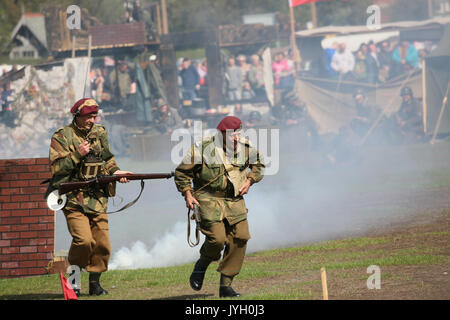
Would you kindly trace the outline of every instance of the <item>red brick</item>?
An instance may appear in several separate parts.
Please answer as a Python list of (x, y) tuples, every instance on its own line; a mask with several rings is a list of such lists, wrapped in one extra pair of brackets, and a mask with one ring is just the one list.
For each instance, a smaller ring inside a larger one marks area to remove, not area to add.
[(48, 171), (48, 167), (47, 166), (47, 170), (43, 170), (43, 172), (38, 172), (38, 179), (40, 179), (44, 180), (48, 179), (52, 177), (52, 175), (50, 171)]
[(9, 195), (1, 195), (0, 198), (0, 203), (6, 202), (10, 202), (11, 200), (11, 196)]
[(38, 218), (39, 223), (54, 223), (54, 216), (41, 216), (39, 217)]
[(16, 217), (7, 217), (3, 218), (3, 216), (0, 221), (1, 224), (3, 225), (7, 225), (20, 224), (20, 219), (22, 218)]
[(25, 158), (21, 159), (14, 159), (15, 163), (15, 165), (32, 165), (36, 163), (36, 159), (34, 158)]
[(40, 183), (45, 179), (40, 179), (42, 180), (28, 180), (28, 186), (31, 187), (43, 187), (47, 188), (47, 184), (43, 185)]
[[(15, 259), (13, 259), (14, 255), (12, 254), (3, 254), (1, 255), (0, 256), (0, 262), (3, 262), (15, 261)], [(1, 263), (0, 264), (1, 266)]]
[(29, 225), (27, 224), (20, 224), (18, 225), (11, 225), (11, 231), (28, 231), (29, 229)]
[(25, 217), (21, 218), (21, 223), (24, 224), (33, 224), (38, 222), (38, 218), (36, 217)]
[(30, 268), (26, 270), (29, 275), (38, 275), (47, 274), (47, 271), (43, 268)]
[(28, 275), (28, 272), (26, 268), (22, 268), (20, 269), (16, 269), (10, 270), (10, 275), (13, 276), (21, 276)]
[(36, 267), (37, 265), (36, 266), (36, 261), (30, 260), (32, 261), (22, 261), (19, 263), (19, 267), (22, 268)]
[(52, 238), (47, 238), (46, 241), (48, 245), (53, 245), (54, 243), (54, 239)]
[(47, 244), (47, 240), (44, 238), (37, 238), (35, 239), (30, 239), (29, 244), (30, 245), (37, 245), (42, 246), (40, 245), (45, 245)]
[(38, 237), (41, 238), (53, 238), (54, 234), (54, 232), (52, 231), (38, 231)]
[(0, 188), (8, 188), (10, 187), (10, 183), (12, 182), (9, 181), (0, 181)]
[(29, 181), (29, 183), (30, 187), (26, 187), (20, 188), (20, 194), (41, 194), (43, 195), (47, 189), (46, 187), (39, 187), (39, 183), (36, 184), (36, 186), (32, 186), (31, 188), (31, 185), (33, 185), (33, 181)]
[(37, 236), (37, 232), (35, 231), (32, 231), (28, 232), (22, 232), (21, 231), (20, 236), (22, 239), (31, 238), (36, 238)]
[(38, 248), (37, 246), (38, 252), (46, 252), (53, 251), (52, 248), (53, 247), (47, 246), (39, 246)]
[(17, 262), (4, 262), (1, 264), (2, 268), (17, 268), (19, 263)]
[(2, 206), (2, 210), (4, 210), (19, 209), (20, 207), (20, 203), (3, 203)]
[(10, 275), (10, 270), (8, 269), (0, 269), (0, 277), (6, 277)]
[(29, 215), (29, 210), (27, 209), (25, 210), (15, 210), (11, 211), (11, 216), (18, 217), (30, 216)]
[(10, 225), (0, 225), (0, 232), (10, 232), (11, 230), (14, 231), (16, 230), (12, 230)]
[(11, 198), (11, 202), (20, 202), (29, 201), (29, 195), (12, 195)]
[(20, 193), (20, 189), (18, 188), (2, 188), (0, 191), (0, 195), (7, 195), (18, 194)]
[(49, 163), (49, 158), (36, 158), (35, 161), (36, 159), (36, 164), (46, 164), (48, 167)]
[(11, 246), (25, 246), (30, 244), (30, 239), (14, 239), (16, 240), (11, 240)]
[(45, 216), (49, 215), (49, 211), (48, 209), (40, 208), (38, 209), (31, 209), (30, 212), (30, 216)]
[(14, 173), (6, 173), (1, 175), (2, 180), (5, 181), (18, 180), (18, 174)]
[(30, 227), (30, 231), (31, 231), (48, 230), (47, 225), (48, 224), (31, 224)]
[(28, 180), (37, 179), (38, 176), (37, 173), (33, 172), (29, 172), (25, 173), (19, 173), (18, 178), (18, 179), (23, 180)]
[(47, 165), (31, 165), (33, 166), (28, 166), (29, 172), (36, 172), (34, 173), (41, 172), (48, 172), (49, 170), (49, 166)]
[(9, 247), (11, 245), (11, 241), (9, 240), (0, 240), (0, 247)]
[(19, 253), (19, 247), (4, 247), (6, 248), (2, 248), (1, 252), (3, 253), (1, 254), (12, 254)]
[(8, 240), (20, 238), (20, 232), (6, 232), (2, 233), (1, 238), (2, 236), (2, 240)]
[(37, 252), (37, 246), (24, 246), (26, 247), (21, 247), (20, 249), (20, 253), (33, 253)]
[(29, 181), (27, 180), (19, 180), (15, 181), (10, 181), (9, 183), (11, 187), (28, 187), (29, 185)]
[(34, 202), (21, 202), (20, 204), (20, 208), (23, 209), (27, 209), (38, 208), (38, 203)]
[(36, 267), (44, 267), (44, 268), (48, 266), (49, 262), (48, 260), (35, 260), (36, 264)]
[(43, 203), (46, 204), (44, 196), (44, 194), (32, 194), (28, 196), (30, 201), (45, 202)]
[(11, 215), (11, 210), (4, 210), (3, 206), (2, 209), (0, 211), (0, 218), (10, 217)]

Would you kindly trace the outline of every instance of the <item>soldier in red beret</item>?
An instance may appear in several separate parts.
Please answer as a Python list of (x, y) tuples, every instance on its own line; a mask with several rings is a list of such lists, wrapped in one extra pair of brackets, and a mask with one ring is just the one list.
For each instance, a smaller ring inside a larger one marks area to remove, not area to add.
[[(98, 103), (93, 99), (85, 98), (76, 102), (70, 111), (73, 115), (72, 123), (57, 130), (53, 135), (51, 141), (49, 158), (52, 177), (46, 195), (59, 188), (59, 183), (86, 180), (101, 174), (126, 174), (132, 172), (120, 170), (116, 163), (114, 156), (110, 151), (106, 130), (103, 126), (94, 123), (98, 112)], [(67, 202), (62, 210), (66, 218), (68, 229), (72, 237), (72, 241), (68, 257), (69, 263), (85, 269), (89, 274), (89, 295), (99, 295), (108, 293), (99, 283), (101, 273), (107, 270), (111, 250), (108, 229), (108, 217), (106, 213), (107, 209), (108, 196), (113, 196), (115, 185), (110, 185), (107, 187), (97, 186), (92, 189), (75, 191), (67, 193)], [(80, 288), (74, 288), (76, 294), (80, 296)], [(121, 178), (120, 183), (130, 182), (125, 178)]]
[[(221, 274), (219, 293), (219, 297), (235, 297), (240, 295), (231, 286), (233, 279), (240, 271), (244, 260), (247, 242), (250, 238), (247, 216), (247, 210), (243, 196), (248, 193), (251, 185), (260, 181), (263, 177), (264, 164), (258, 151), (250, 144), (248, 140), (240, 137), (242, 126), (241, 120), (233, 116), (227, 116), (217, 126), (217, 134), (191, 146), (191, 150), (176, 169), (175, 174), (175, 182), (178, 190), (184, 197), (188, 208), (193, 209), (198, 206), (200, 217), (200, 230), (205, 236), (205, 241), (200, 250), (200, 258), (196, 263), (190, 278), (190, 285), (195, 291), (201, 290), (206, 269), (211, 262), (219, 260), (223, 250), (223, 257), (217, 270)], [(195, 159), (201, 159), (200, 163)]]

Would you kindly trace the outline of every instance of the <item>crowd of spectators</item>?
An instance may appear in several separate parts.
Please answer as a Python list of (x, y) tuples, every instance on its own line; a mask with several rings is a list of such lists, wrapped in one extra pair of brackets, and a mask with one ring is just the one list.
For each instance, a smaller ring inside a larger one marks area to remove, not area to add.
[(412, 43), (407, 41), (403, 41), (396, 43), (386, 40), (377, 44), (372, 41), (366, 43), (362, 43), (354, 53), (348, 48), (344, 42), (339, 43), (335, 42), (329, 47), (324, 49), (324, 76), (334, 79), (363, 82), (373, 84), (385, 82), (402, 74), (411, 70), (420, 69), (422, 65), (423, 58), (427, 56), (433, 48), (431, 42), (418, 43)]

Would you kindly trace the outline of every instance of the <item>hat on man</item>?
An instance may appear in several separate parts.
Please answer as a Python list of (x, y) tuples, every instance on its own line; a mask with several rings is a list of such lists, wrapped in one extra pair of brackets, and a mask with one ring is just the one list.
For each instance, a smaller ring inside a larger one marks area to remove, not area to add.
[(232, 116), (228, 116), (221, 120), (217, 127), (217, 130), (221, 131), (232, 130), (238, 130), (242, 128), (242, 122), (238, 117)]
[(75, 116), (82, 116), (87, 115), (93, 113), (98, 113), (98, 105), (96, 101), (94, 99), (90, 98), (84, 98), (79, 100), (73, 105), (73, 106), (70, 111)]

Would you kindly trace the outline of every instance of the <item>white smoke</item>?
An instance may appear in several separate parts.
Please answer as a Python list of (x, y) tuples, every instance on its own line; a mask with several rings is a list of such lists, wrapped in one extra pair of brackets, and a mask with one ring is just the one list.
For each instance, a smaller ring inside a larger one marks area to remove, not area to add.
[(137, 241), (129, 248), (123, 247), (113, 255), (109, 267), (110, 270), (121, 269), (129, 269), (150, 268), (165, 267), (187, 263), (195, 260), (198, 255), (197, 250), (192, 250), (186, 243), (186, 225), (181, 222), (177, 222), (174, 226), (165, 233), (162, 237), (153, 247), (149, 248), (141, 241)]

